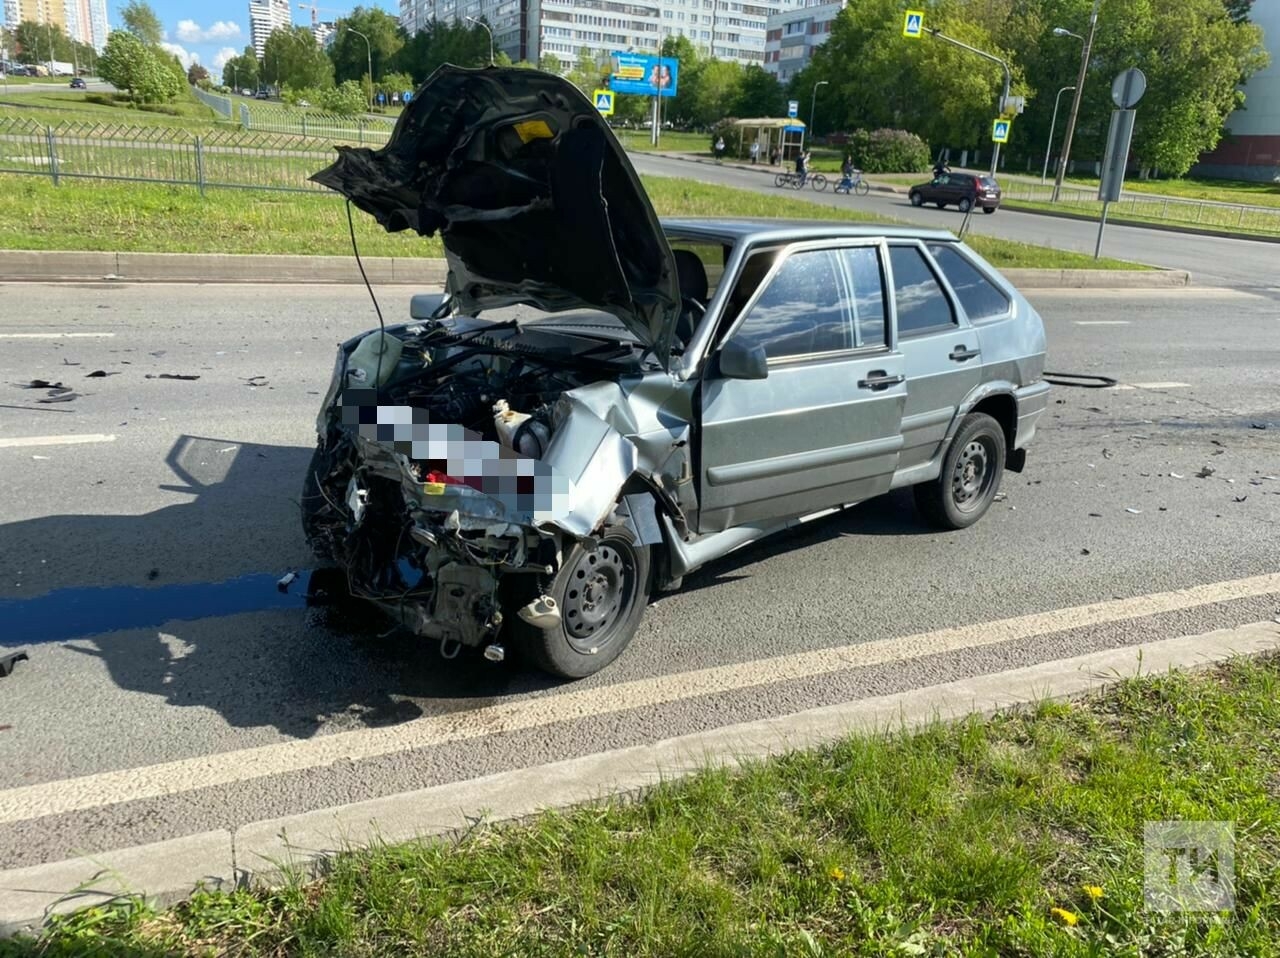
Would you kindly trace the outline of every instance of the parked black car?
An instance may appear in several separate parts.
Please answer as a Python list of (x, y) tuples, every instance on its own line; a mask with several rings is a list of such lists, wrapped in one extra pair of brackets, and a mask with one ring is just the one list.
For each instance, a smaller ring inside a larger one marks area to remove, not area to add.
[(928, 203), (934, 203), (941, 209), (950, 204), (956, 205), (961, 212), (967, 212), (974, 207), (981, 208), (984, 214), (993, 213), (999, 206), (1001, 195), (1000, 187), (994, 178), (988, 175), (948, 172), (935, 177), (931, 182), (910, 187), (909, 196), (911, 204), (918, 207)]

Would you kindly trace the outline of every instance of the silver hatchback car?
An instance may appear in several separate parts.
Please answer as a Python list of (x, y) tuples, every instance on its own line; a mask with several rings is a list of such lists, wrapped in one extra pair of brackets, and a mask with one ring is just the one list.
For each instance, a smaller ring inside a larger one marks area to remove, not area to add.
[(316, 553), (343, 568), (349, 589), (446, 651), (472, 645), (496, 661), (513, 651), (560, 677), (584, 677), (612, 662), (633, 637), (653, 591), (677, 588), (684, 574), (776, 531), (909, 485), (929, 521), (952, 530), (969, 526), (987, 512), (1006, 469), (1020, 471), (1047, 399), (1044, 328), (1035, 310), (995, 269), (949, 233), (822, 222), (657, 219), (625, 154), (589, 101), (567, 82), (538, 70), (442, 68), (423, 85), (383, 150), (343, 149), (337, 163), (314, 176), (393, 229), (441, 235), (450, 269), (444, 293), (414, 297), (410, 322), (360, 335), (342, 345), (318, 424), (319, 443), (303, 489), (303, 527)]

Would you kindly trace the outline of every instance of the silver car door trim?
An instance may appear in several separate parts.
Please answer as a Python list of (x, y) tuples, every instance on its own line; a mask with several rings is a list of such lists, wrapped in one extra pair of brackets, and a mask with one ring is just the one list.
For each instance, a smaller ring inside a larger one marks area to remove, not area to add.
[(712, 485), (721, 486), (739, 482), (772, 478), (800, 471), (862, 460), (899, 451), (905, 442), (900, 434), (895, 436), (840, 446), (735, 464), (707, 468), (707, 480)]
[(903, 417), (901, 427), (904, 433), (946, 423), (950, 423), (955, 415), (955, 408), (943, 408)]

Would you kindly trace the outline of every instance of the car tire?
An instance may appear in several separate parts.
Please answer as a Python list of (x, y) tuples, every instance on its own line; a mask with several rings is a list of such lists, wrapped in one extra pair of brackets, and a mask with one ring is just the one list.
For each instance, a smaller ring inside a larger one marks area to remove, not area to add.
[(633, 533), (623, 526), (606, 529), (591, 551), (575, 541), (544, 594), (554, 599), (561, 612), (560, 623), (542, 629), (519, 618), (516, 608), (504, 610), (509, 618), (519, 651), (540, 669), (562, 678), (577, 679), (596, 673), (614, 661), (633, 639), (646, 609), (651, 588), (651, 560), (649, 547), (639, 545)]
[(922, 195), (918, 193), (910, 193), (909, 199), (912, 206), (917, 207), (921, 207), (924, 201)]
[(971, 200), (967, 197), (961, 199), (958, 204), (958, 208), (961, 213), (967, 213), (971, 210), (973, 205)]
[(987, 215), (993, 214), (997, 209), (994, 207), (983, 207), (983, 213)]
[(973, 525), (985, 514), (998, 491), (1006, 460), (1006, 439), (1000, 424), (986, 413), (973, 413), (963, 419), (943, 459), (940, 475), (933, 481), (916, 485), (913, 490), (918, 510), (931, 524), (943, 529), (958, 530)]

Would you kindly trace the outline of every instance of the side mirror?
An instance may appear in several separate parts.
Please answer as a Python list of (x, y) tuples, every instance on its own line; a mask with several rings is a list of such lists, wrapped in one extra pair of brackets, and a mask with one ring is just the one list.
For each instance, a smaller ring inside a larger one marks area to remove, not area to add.
[(424, 320), (440, 318), (439, 314), (442, 308), (449, 302), (450, 296), (446, 293), (421, 293), (412, 295), (410, 305), (410, 318), (414, 320)]
[(722, 346), (719, 352), (719, 372), (722, 377), (730, 379), (754, 380), (767, 378), (767, 358), (764, 348), (758, 345), (750, 347), (731, 340)]

